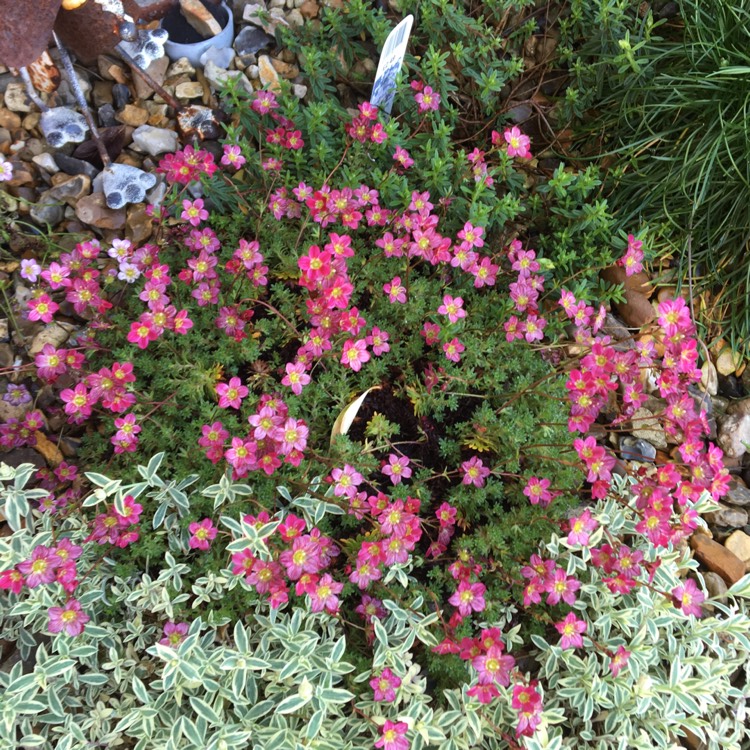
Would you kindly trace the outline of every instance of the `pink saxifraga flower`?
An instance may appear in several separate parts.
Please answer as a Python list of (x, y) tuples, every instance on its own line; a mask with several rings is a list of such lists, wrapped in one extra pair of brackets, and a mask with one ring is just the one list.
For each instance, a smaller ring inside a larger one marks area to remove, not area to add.
[(409, 466), (410, 460), (405, 456), (397, 456), (391, 453), (388, 458), (388, 463), (382, 468), (382, 473), (389, 477), (392, 484), (396, 485), (401, 483), (402, 479), (408, 479), (412, 474), (412, 470)]
[(48, 609), (49, 619), (48, 630), (52, 633), (64, 632), (69, 636), (74, 637), (80, 635), (83, 631), (85, 624), (91, 619), (83, 610), (82, 612), (80, 603), (75, 599), (69, 599), (63, 607), (52, 607)]
[(514, 127), (504, 130), (503, 137), (507, 145), (507, 155), (510, 157), (531, 158), (531, 153), (529, 149), (530, 145), (530, 140), (528, 136), (524, 135), (518, 127)]
[(188, 623), (177, 623), (170, 621), (165, 624), (163, 630), (163, 636), (159, 643), (163, 645), (175, 648), (184, 640), (188, 632)]
[(190, 548), (205, 551), (209, 550), (211, 541), (216, 537), (218, 530), (209, 518), (205, 518), (199, 522), (193, 522), (188, 527), (191, 534), (188, 544)]
[(405, 736), (408, 730), (408, 725), (404, 722), (393, 722), (390, 720), (386, 720), (381, 731), (381, 737), (373, 745), (381, 750), (409, 750), (410, 744), (408, 740)]
[(583, 638), (582, 634), (586, 631), (587, 625), (585, 621), (579, 620), (573, 612), (570, 612), (561, 622), (555, 623), (555, 627), (562, 637), (559, 644), (562, 649), (575, 648), (583, 647)]
[(197, 198), (195, 201), (183, 200), (183, 210), (181, 214), (182, 219), (189, 222), (193, 226), (198, 227), (202, 221), (205, 221), (209, 216), (208, 212), (204, 207), (204, 202), (201, 198)]
[(470, 615), (472, 611), (476, 612), (480, 612), (484, 610), (486, 605), (484, 595), (486, 589), (485, 585), (480, 582), (471, 583), (468, 581), (464, 580), (460, 582), (456, 591), (449, 599), (449, 603), (457, 607), (459, 614), (463, 617)]
[(683, 584), (672, 589), (671, 593), (673, 598), (674, 605), (680, 609), (685, 615), (694, 615), (701, 618), (703, 611), (701, 605), (705, 598), (704, 594), (692, 579), (687, 579)]
[(473, 485), (480, 488), (484, 486), (486, 478), (492, 473), (489, 468), (485, 467), (482, 460), (475, 455), (471, 458), (461, 464), (461, 470), (463, 474), (462, 484), (467, 485)]
[(379, 701), (392, 702), (396, 695), (395, 691), (401, 684), (401, 679), (390, 670), (390, 668), (385, 667), (378, 676), (374, 676), (369, 682), (370, 687), (373, 689), (374, 695), (373, 697), (375, 701)]

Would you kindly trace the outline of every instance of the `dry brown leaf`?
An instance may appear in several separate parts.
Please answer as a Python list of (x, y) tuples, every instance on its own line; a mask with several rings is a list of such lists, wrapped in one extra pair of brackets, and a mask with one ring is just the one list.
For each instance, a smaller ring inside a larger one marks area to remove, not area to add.
[(48, 439), (45, 434), (40, 431), (35, 431), (36, 442), (35, 449), (42, 455), (50, 466), (54, 468), (58, 466), (63, 460), (63, 455), (57, 446)]

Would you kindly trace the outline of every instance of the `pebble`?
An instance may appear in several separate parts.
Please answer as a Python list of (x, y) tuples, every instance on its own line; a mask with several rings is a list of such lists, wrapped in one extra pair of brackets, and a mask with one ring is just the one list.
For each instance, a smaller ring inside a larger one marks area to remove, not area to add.
[(38, 333), (34, 337), (29, 348), (29, 354), (33, 356), (40, 352), (46, 344), (50, 344), (56, 348), (60, 347), (68, 340), (75, 329), (75, 326), (69, 323), (64, 323), (57, 321), (47, 325)]
[(298, 6), (299, 10), (303, 17), (309, 20), (318, 16), (320, 8), (316, 0), (306, 0)]
[(138, 127), (147, 123), (149, 115), (146, 109), (130, 104), (126, 104), (116, 116), (116, 118), (120, 123), (134, 127)]
[(750, 535), (741, 530), (737, 530), (730, 535), (725, 542), (725, 548), (729, 551), (738, 559), (743, 563), (746, 571), (750, 571)]
[(747, 488), (741, 480), (735, 478), (730, 481), (728, 492), (724, 499), (728, 503), (734, 506), (741, 507), (750, 506), (750, 489)]
[(116, 112), (114, 106), (110, 103), (106, 103), (99, 108), (97, 113), (100, 127), (104, 128), (117, 126)]
[(180, 99), (192, 99), (201, 98), (203, 95), (203, 86), (198, 82), (192, 81), (181, 83), (175, 87), (175, 96)]
[(307, 94), (308, 90), (307, 86), (300, 84), (293, 84), (293, 94), (299, 99), (303, 99)]
[[(164, 83), (169, 65), (169, 58), (166, 55), (151, 62), (146, 71), (153, 80), (160, 85)], [(135, 87), (136, 99), (145, 100), (152, 96), (154, 91), (148, 83), (137, 74), (133, 74), (132, 79)]]
[(195, 74), (195, 69), (188, 59), (189, 58), (183, 57), (176, 61), (168, 68), (167, 75), (170, 78), (179, 75), (187, 75), (191, 76)]
[(24, 84), (13, 82), (8, 85), (4, 96), (5, 106), (10, 110), (14, 112), (31, 112), (32, 108), (31, 104), (26, 94)]
[[(711, 539), (706, 534), (693, 534), (690, 539), (690, 545), (696, 558), (711, 571), (719, 574), (729, 586), (737, 582), (745, 573), (745, 563), (730, 549)], [(727, 541), (732, 538), (734, 534)]]
[(146, 214), (146, 208), (144, 203), (138, 203), (127, 208), (126, 233), (126, 238), (137, 246), (141, 245), (147, 241), (151, 236), (153, 231), (153, 225), (152, 218)]
[(178, 135), (175, 131), (162, 128), (158, 128), (148, 125), (142, 125), (135, 130), (132, 135), (134, 144), (140, 149), (152, 156), (157, 156), (164, 153), (171, 153), (177, 150), (179, 142)]
[(50, 195), (50, 191), (44, 191), (36, 203), (30, 207), (30, 215), (33, 220), (41, 226), (47, 226), (54, 227), (61, 222), (64, 216), (64, 210), (61, 202)]
[[(720, 448), (724, 451), (725, 455), (731, 458), (739, 458), (745, 454), (747, 450), (746, 446), (750, 441), (750, 414), (746, 414), (741, 411), (733, 411), (720, 420), (717, 441)], [(734, 405), (733, 403), (727, 411), (731, 410)]]
[(229, 71), (218, 67), (210, 61), (204, 68), (204, 74), (206, 78), (215, 88), (219, 88), (224, 82), (230, 78), (238, 78), (248, 92), (253, 92), (252, 85), (245, 75), (242, 71)]
[(300, 10), (294, 9), (289, 12), (286, 17), (287, 21), (290, 26), (295, 26), (299, 27), (304, 24), (305, 20)]
[(231, 64), (234, 57), (234, 51), (232, 47), (224, 47), (220, 48), (210, 47), (207, 51), (202, 54), (200, 58), (201, 64), (204, 66), (210, 61), (219, 67), (222, 68), (228, 69)]
[(126, 223), (126, 213), (124, 209), (112, 209), (107, 206), (105, 197), (103, 193), (97, 192), (82, 198), (75, 208), (77, 218), (84, 223), (102, 229), (122, 229)]
[(275, 58), (271, 58), (271, 62), (277, 73), (282, 77), (286, 79), (291, 79), (296, 78), (299, 74), (299, 69), (297, 66)]
[(724, 596), (727, 592), (728, 588), (722, 577), (718, 574), (714, 572), (705, 572), (703, 576), (705, 587), (710, 597), (717, 598), (719, 602), (723, 603), (725, 601)]
[(128, 104), (129, 104), (132, 98), (130, 90), (127, 85), (117, 83), (112, 88), (113, 102), (116, 109), (120, 110)]
[(10, 130), (15, 130), (21, 127), (21, 118), (17, 113), (5, 108), (0, 108), (0, 127)]
[(263, 86), (275, 91), (280, 91), (279, 75), (271, 61), (271, 59), (266, 55), (261, 55), (258, 59), (259, 78)]
[(93, 180), (98, 175), (100, 170), (90, 163), (84, 160), (69, 156), (58, 151), (53, 157), (60, 170), (71, 175), (85, 174)]
[(75, 176), (65, 177), (62, 175), (58, 175), (62, 179), (56, 183), (54, 187), (48, 191), (49, 195), (60, 202), (64, 202), (74, 207), (78, 200), (89, 193), (91, 188), (91, 178), (85, 174), (80, 174)]
[(643, 462), (654, 462), (656, 458), (656, 448), (652, 444), (645, 440), (627, 436), (623, 436), (620, 440), (620, 446), (621, 456), (623, 460)]
[(739, 528), (745, 526), (748, 522), (748, 513), (744, 510), (719, 503), (718, 509), (705, 513), (704, 516), (707, 522), (717, 526), (733, 528)]
[(240, 31), (234, 41), (234, 49), (238, 55), (243, 56), (252, 54), (255, 55), (261, 50), (271, 47), (275, 44), (275, 39), (256, 26), (247, 26)]
[(51, 153), (47, 152), (43, 152), (43, 153), (36, 155), (31, 160), (38, 166), (49, 174), (54, 174), (60, 171), (60, 169)]

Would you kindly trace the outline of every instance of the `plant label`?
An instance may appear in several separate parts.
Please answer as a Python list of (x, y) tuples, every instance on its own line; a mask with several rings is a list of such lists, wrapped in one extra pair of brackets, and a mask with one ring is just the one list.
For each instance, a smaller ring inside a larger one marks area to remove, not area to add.
[(370, 100), (371, 104), (387, 114), (390, 114), (395, 94), (396, 79), (404, 59), (413, 22), (413, 15), (408, 15), (393, 29), (386, 40), (380, 58)]

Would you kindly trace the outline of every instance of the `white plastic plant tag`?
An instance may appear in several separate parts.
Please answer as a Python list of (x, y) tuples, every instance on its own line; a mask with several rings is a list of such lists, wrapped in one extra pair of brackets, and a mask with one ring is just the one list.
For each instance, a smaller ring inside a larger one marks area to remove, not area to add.
[(386, 113), (390, 114), (395, 95), (396, 79), (404, 59), (414, 18), (409, 14), (395, 27), (386, 40), (379, 62), (370, 100), (371, 104)]

